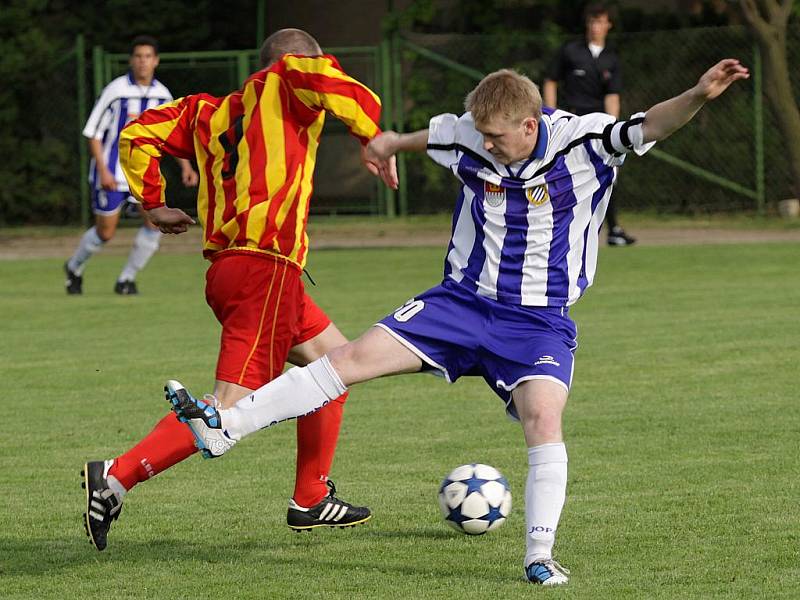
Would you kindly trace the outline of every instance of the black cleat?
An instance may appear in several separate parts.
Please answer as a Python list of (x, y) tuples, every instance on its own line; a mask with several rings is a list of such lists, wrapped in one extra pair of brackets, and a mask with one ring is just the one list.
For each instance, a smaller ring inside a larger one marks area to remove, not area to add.
[(607, 237), (607, 244), (610, 246), (626, 246), (633, 245), (636, 241), (636, 239), (627, 234), (621, 227), (617, 226), (610, 230)]
[(371, 512), (369, 508), (354, 506), (336, 497), (336, 488), (332, 481), (328, 480), (327, 484), (330, 490), (327, 496), (312, 508), (303, 508), (296, 504), (292, 498), (287, 515), (287, 525), (296, 532), (305, 531), (320, 527), (343, 528), (350, 527), (364, 523), (371, 519)]
[(82, 486), (86, 491), (86, 511), (83, 515), (85, 531), (92, 545), (99, 551), (105, 550), (107, 543), (107, 535), (112, 522), (118, 518), (122, 508), (122, 500), (109, 487), (106, 480), (107, 469), (111, 467), (113, 461), (93, 461), (86, 463), (85, 468), (80, 472), (83, 479)]
[(78, 295), (82, 294), (82, 276), (77, 274), (70, 270), (69, 266), (69, 262), (64, 262), (64, 270), (66, 275), (65, 286), (67, 294), (72, 295)]
[(138, 295), (138, 290), (135, 281), (129, 280), (124, 281), (118, 281), (115, 283), (114, 290), (115, 293), (121, 295)]

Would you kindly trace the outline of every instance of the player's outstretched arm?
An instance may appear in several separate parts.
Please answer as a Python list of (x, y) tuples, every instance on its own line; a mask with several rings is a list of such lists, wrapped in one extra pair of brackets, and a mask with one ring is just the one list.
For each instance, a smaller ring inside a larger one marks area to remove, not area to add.
[(393, 156), (399, 152), (414, 151), (423, 152), (427, 150), (427, 146), (429, 135), (428, 129), (424, 129), (412, 133), (402, 134), (392, 131), (386, 131), (372, 139), (366, 147), (366, 154), (368, 158), (378, 160), (386, 160)]
[[(170, 154), (179, 159), (184, 169), (188, 168), (196, 176), (188, 160), (194, 153), (192, 126), (197, 97), (188, 96), (146, 111), (122, 130), (119, 143), (121, 165), (129, 185), (130, 191), (142, 204), (150, 221), (164, 233), (184, 233), (195, 221), (181, 210), (165, 206), (165, 181), (160, 168), (163, 155)], [(182, 178), (187, 182), (187, 173)]]
[(735, 81), (749, 78), (749, 71), (736, 59), (724, 59), (712, 67), (700, 77), (696, 85), (675, 97), (655, 105), (647, 111), (642, 127), (644, 143), (663, 140), (687, 123), (699, 110), (706, 102), (719, 96)]

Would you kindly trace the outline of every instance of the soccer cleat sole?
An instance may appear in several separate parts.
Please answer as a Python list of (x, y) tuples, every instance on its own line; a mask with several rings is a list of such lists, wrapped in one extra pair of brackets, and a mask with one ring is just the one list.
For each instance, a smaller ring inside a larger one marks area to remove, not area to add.
[(372, 519), (372, 515), (370, 515), (365, 518), (351, 523), (341, 525), (336, 523), (323, 523), (305, 526), (287, 525), (289, 528), (298, 533), (303, 532), (308, 532), (314, 529), (321, 528), (327, 528), (332, 529), (336, 528), (343, 529), (354, 527), (365, 523)]
[[(206, 446), (202, 439), (197, 435), (195, 431), (188, 423), (188, 419), (182, 416), (175, 414), (180, 422), (186, 424), (189, 428), (195, 440), (195, 445), (201, 454), (203, 459), (211, 459), (216, 458)], [(164, 386), (165, 397), (172, 406), (177, 408), (181, 401), (175, 396), (171, 394), (168, 386)]]
[[(83, 512), (83, 526), (89, 542), (93, 547), (101, 552), (104, 548), (99, 548), (91, 532), (91, 528), (89, 522), (89, 517), (88, 512)], [(81, 487), (85, 490), (86, 496), (86, 501), (87, 511), (90, 502), (89, 493), (89, 487), (87, 478), (88, 476), (88, 463), (84, 465), (84, 469), (80, 471), (80, 474), (83, 479), (81, 482)]]

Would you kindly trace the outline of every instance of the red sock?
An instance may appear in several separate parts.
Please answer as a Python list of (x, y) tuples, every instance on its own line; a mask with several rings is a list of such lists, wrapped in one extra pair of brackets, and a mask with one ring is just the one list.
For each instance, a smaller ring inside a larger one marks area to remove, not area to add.
[(175, 413), (170, 413), (159, 421), (150, 433), (126, 453), (118, 457), (109, 471), (109, 475), (115, 476), (128, 491), (137, 484), (150, 478), (185, 459), (197, 451), (194, 442), (194, 438), (188, 426), (178, 421)]
[(297, 448), (296, 481), (293, 500), (302, 507), (312, 507), (321, 501), (329, 492), (326, 484), (335, 453), (344, 407), (349, 392), (344, 394), (313, 414), (297, 419)]

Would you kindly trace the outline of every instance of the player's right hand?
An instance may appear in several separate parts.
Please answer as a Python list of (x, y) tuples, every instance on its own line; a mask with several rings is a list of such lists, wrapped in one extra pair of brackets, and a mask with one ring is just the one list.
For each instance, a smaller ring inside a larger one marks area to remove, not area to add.
[(151, 222), (163, 233), (176, 234), (182, 233), (187, 231), (189, 225), (196, 223), (190, 216), (180, 209), (162, 206), (146, 211), (147, 215)]
[(365, 155), (367, 159), (375, 161), (386, 160), (397, 152), (396, 145), (400, 135), (396, 131), (387, 130), (372, 138), (365, 148)]
[(387, 186), (393, 189), (397, 189), (399, 184), (396, 166), (395, 150), (392, 143), (398, 136), (396, 132), (390, 131), (381, 134), (372, 139), (366, 146), (362, 146), (361, 153), (362, 161), (368, 170), (373, 174), (381, 178)]

